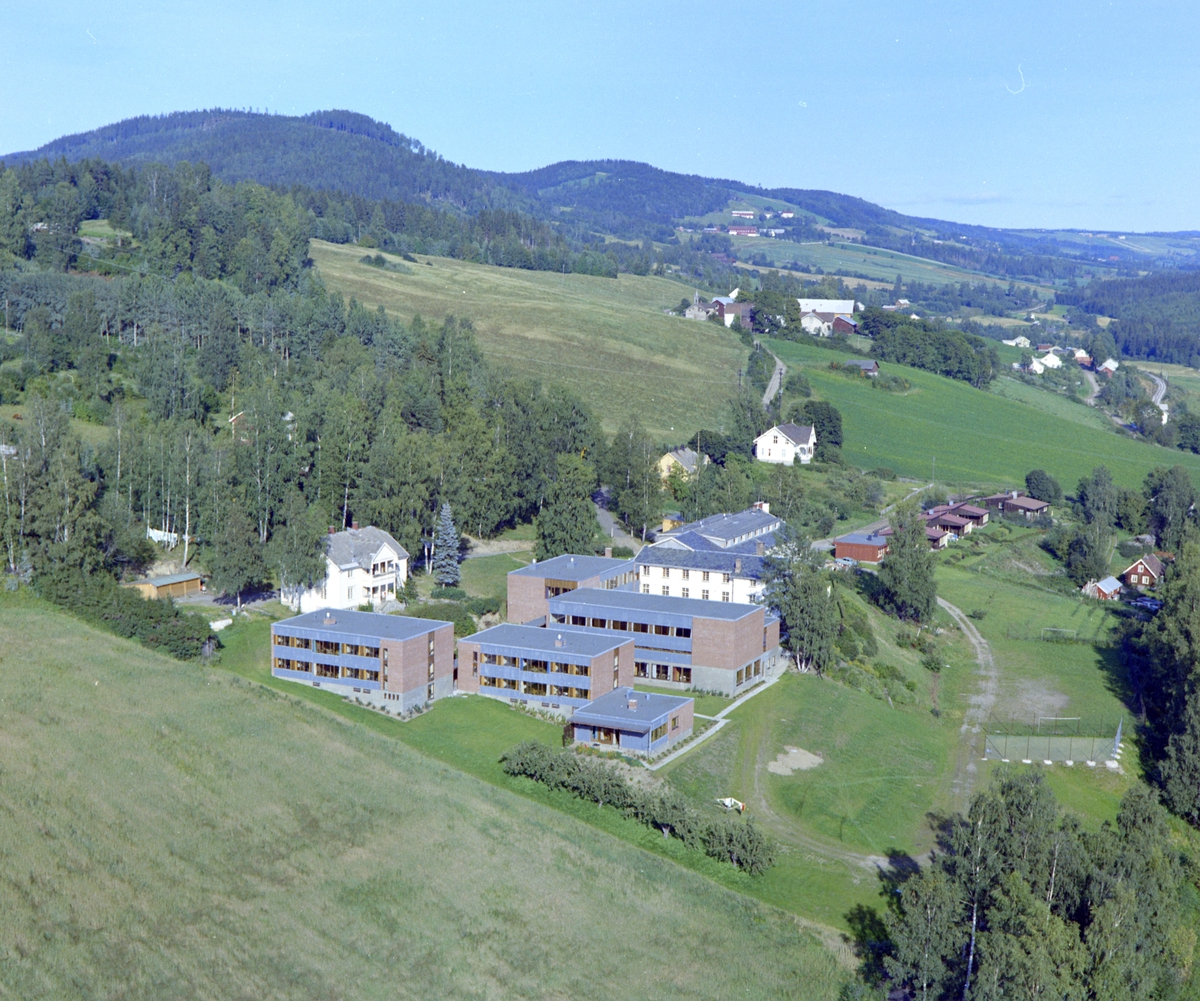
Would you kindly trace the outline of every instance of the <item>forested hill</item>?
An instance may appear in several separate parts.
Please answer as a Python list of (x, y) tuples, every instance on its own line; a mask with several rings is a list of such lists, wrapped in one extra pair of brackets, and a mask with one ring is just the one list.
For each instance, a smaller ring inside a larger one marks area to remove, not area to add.
[(187, 162), (207, 164), (216, 176), (230, 182), (248, 180), (281, 187), (301, 186), (338, 191), (370, 199), (443, 201), (471, 212), (490, 207), (511, 207), (512, 193), (486, 174), (450, 162), (387, 125), (349, 111), (318, 112), (300, 117), (218, 109), (133, 118), (86, 133), (63, 137), (34, 150), (0, 157), (8, 166), (62, 157), (72, 162), (93, 158), (130, 165)]
[[(215, 176), (230, 182), (246, 180), (282, 187), (295, 185), (337, 191), (369, 199), (424, 200), (472, 213), (488, 208), (516, 209), (578, 229), (582, 227), (628, 238), (669, 238), (675, 223), (723, 209), (732, 198), (748, 195), (789, 203), (824, 224), (866, 230), (875, 242), (900, 242), (908, 252), (952, 253), (962, 258), (985, 242), (993, 248), (1028, 254), (1040, 243), (1025, 235), (903, 215), (859, 198), (828, 191), (793, 188), (764, 189), (740, 181), (679, 174), (638, 162), (618, 160), (566, 161), (524, 173), (488, 172), (454, 164), (387, 125), (350, 111), (322, 111), (299, 117), (217, 109), (133, 118), (86, 133), (62, 137), (35, 150), (6, 154), (0, 160), (12, 167), (42, 159), (98, 159), (130, 165), (185, 162), (208, 164)], [(916, 233), (966, 236), (976, 247), (935, 244), (913, 250)]]

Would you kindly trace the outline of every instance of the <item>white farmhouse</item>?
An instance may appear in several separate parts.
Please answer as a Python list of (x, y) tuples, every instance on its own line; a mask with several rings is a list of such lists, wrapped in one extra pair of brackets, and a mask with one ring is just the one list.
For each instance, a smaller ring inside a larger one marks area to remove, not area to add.
[(816, 442), (815, 428), (811, 426), (799, 426), (789, 422), (771, 428), (755, 439), (754, 448), (755, 457), (761, 461), (792, 466), (797, 459), (803, 464), (809, 464), (813, 458)]
[(325, 538), (326, 578), (316, 587), (305, 589), (284, 599), (294, 610), (304, 613), (326, 608), (353, 609), (365, 604), (380, 606), (389, 600), (394, 600), (407, 579), (409, 554), (389, 533), (372, 525), (361, 529), (355, 521), (351, 529), (331, 533)]

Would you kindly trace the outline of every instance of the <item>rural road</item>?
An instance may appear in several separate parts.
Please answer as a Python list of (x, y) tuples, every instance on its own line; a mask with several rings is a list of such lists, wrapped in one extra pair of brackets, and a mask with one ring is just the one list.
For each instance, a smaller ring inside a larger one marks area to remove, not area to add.
[(1152, 397), (1152, 402), (1162, 411), (1165, 416), (1168, 412), (1168, 405), (1163, 400), (1167, 391), (1167, 383), (1161, 376), (1147, 372), (1145, 373), (1155, 384), (1155, 390)]
[(1085, 403), (1090, 406), (1094, 406), (1100, 391), (1100, 387), (1094, 373), (1090, 371), (1085, 370), (1084, 375), (1090, 386), (1090, 391), (1085, 399)]
[(784, 376), (786, 372), (786, 367), (782, 361), (772, 352), (768, 351), (775, 360), (775, 367), (771, 378), (764, 393), (762, 403), (764, 409), (769, 407), (771, 401), (779, 391)]
[(975, 650), (977, 665), (978, 691), (970, 696), (969, 705), (964, 715), (956, 756), (955, 772), (952, 786), (957, 808), (965, 814), (978, 770), (977, 760), (980, 756), (978, 738), (997, 701), (998, 689), (998, 672), (990, 646), (963, 611), (940, 597), (937, 602), (957, 623)]
[(626, 546), (632, 549), (635, 554), (646, 544), (641, 541), (627, 534), (622, 526), (604, 506), (594, 500), (597, 518), (603, 532), (614, 546)]

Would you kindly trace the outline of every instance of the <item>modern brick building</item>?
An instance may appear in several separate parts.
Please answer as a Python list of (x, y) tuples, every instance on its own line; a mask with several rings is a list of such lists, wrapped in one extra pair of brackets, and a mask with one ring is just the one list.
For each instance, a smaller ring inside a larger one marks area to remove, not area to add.
[(835, 558), (847, 558), (866, 563), (880, 563), (888, 552), (889, 538), (875, 533), (850, 533), (836, 539), (834, 545)]
[(694, 699), (657, 693), (638, 692), (623, 686), (577, 710), (570, 720), (576, 741), (611, 747), (644, 756), (655, 756), (692, 734), (694, 720)]
[(628, 634), (613, 631), (539, 627), (509, 623), (491, 627), (458, 642), (458, 690), (483, 694), (554, 710), (573, 710), (621, 686), (633, 685), (634, 675), (635, 642)]
[(634, 677), (683, 689), (690, 688), (730, 695), (738, 694), (773, 671), (779, 657), (779, 620), (761, 605), (645, 594), (630, 590), (581, 588), (567, 591), (549, 599), (549, 632), (561, 627), (631, 634), (635, 645)]
[(547, 602), (549, 598), (576, 588), (597, 588), (610, 589), (636, 587), (636, 565), (634, 560), (611, 558), (611, 549), (605, 557), (566, 554), (512, 571), (507, 576), (507, 618), (512, 623), (542, 625), (548, 612)]
[(328, 609), (281, 620), (272, 625), (272, 675), (333, 691), (394, 711), (405, 711), (454, 693), (454, 639), (452, 623), (367, 612)]

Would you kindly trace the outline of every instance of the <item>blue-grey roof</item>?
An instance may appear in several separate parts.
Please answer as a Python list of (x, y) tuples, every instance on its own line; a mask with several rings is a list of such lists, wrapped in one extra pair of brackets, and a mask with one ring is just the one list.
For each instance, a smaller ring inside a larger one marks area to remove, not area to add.
[[(692, 698), (655, 693), (641, 692), (628, 687), (620, 687), (598, 698), (575, 711), (570, 721), (574, 723), (608, 726), (640, 732), (648, 732), (672, 713), (693, 702)], [(634, 707), (630, 708), (630, 702), (636, 703)]]
[(1115, 577), (1110, 575), (1100, 581), (1098, 585), (1106, 590), (1120, 589), (1122, 583)]
[(605, 578), (627, 572), (632, 572), (634, 568), (634, 560), (592, 556), (565, 554), (544, 561), (532, 563), (528, 566), (511, 571), (510, 575), (532, 576), (571, 581), (580, 581), (596, 577)]
[(753, 556), (757, 555), (757, 548), (760, 542), (767, 551), (775, 545), (776, 537), (773, 531), (749, 539), (741, 543), (723, 546), (694, 531), (689, 531), (681, 534), (672, 533), (668, 535), (659, 532), (660, 541), (655, 543), (656, 548)]
[(633, 634), (618, 631), (594, 629), (573, 629), (561, 626), (546, 628), (504, 623), (494, 626), (471, 635), (464, 642), (524, 649), (551, 654), (575, 654), (591, 657), (598, 656), (633, 641)]
[(842, 362), (843, 367), (858, 367), (862, 369), (878, 368), (878, 362), (874, 359), (850, 359)]
[(353, 528), (329, 534), (325, 539), (325, 551), (331, 561), (342, 570), (356, 565), (365, 570), (370, 570), (375, 556), (386, 546), (393, 550), (402, 560), (409, 556), (408, 551), (387, 532), (374, 526), (368, 526), (363, 528)]
[(784, 524), (781, 519), (757, 508), (750, 508), (733, 514), (716, 514), (659, 534), (659, 538), (677, 538), (691, 534), (702, 537), (722, 549), (748, 541), (754, 542), (781, 528)]
[(834, 542), (842, 542), (850, 544), (857, 544), (879, 546), (885, 546), (889, 544), (889, 538), (875, 533), (849, 533), (845, 535), (837, 538)]
[(201, 574), (194, 572), (184, 572), (175, 574), (146, 579), (146, 580), (133, 582), (140, 584), (149, 584), (158, 587), (184, 582), (197, 579), (201, 579)]
[(751, 604), (675, 597), (641, 593), (636, 591), (615, 589), (581, 588), (566, 592), (549, 600), (551, 608), (567, 605), (587, 605), (610, 610), (643, 611), (736, 621), (744, 617), (761, 611), (761, 606)]
[(765, 558), (757, 555), (744, 555), (725, 549), (692, 550), (662, 545), (644, 547), (635, 561), (640, 565), (675, 567), (732, 574), (745, 579), (758, 580), (762, 578)]
[(273, 627), (274, 631), (298, 629), (318, 630), (326, 633), (376, 637), (380, 639), (397, 640), (406, 640), (451, 624), (444, 621), (360, 611), (327, 609), (315, 611), (276, 622)]

